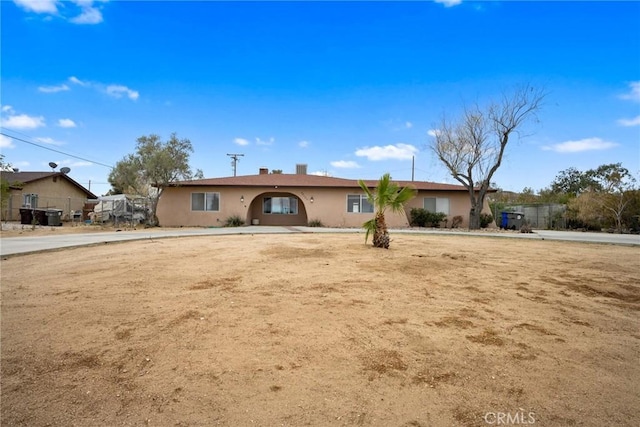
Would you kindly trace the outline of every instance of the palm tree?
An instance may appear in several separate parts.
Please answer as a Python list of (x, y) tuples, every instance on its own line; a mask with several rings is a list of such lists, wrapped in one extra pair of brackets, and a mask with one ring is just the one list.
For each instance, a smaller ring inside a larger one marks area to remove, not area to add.
[(388, 209), (395, 213), (400, 213), (404, 212), (404, 204), (413, 198), (417, 192), (415, 188), (409, 186), (401, 188), (397, 183), (392, 183), (390, 174), (386, 172), (379, 180), (376, 188), (372, 192), (367, 186), (363, 180), (358, 180), (358, 183), (375, 209), (375, 214), (374, 218), (364, 223), (362, 227), (366, 230), (365, 243), (366, 243), (370, 234), (373, 233), (373, 246), (388, 249), (390, 242), (388, 231), (385, 219), (385, 211)]

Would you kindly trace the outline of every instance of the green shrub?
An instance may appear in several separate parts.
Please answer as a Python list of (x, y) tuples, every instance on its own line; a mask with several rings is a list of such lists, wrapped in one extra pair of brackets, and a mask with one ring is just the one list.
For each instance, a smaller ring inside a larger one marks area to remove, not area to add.
[(226, 219), (224, 226), (227, 227), (236, 227), (243, 226), (244, 224), (244, 220), (238, 215), (232, 215)]
[(308, 226), (311, 227), (324, 227), (323, 223), (318, 219), (313, 219), (308, 222)]
[(442, 222), (446, 220), (446, 214), (439, 212), (435, 213), (427, 211), (422, 208), (412, 208), (410, 212), (410, 225), (414, 226), (423, 227), (439, 227)]
[(490, 214), (485, 213), (481, 213), (480, 216), (480, 227), (483, 228), (487, 228), (493, 221), (493, 216)]
[(412, 208), (410, 211), (410, 226), (417, 226), (424, 227), (427, 220), (427, 216), (428, 212), (422, 208)]

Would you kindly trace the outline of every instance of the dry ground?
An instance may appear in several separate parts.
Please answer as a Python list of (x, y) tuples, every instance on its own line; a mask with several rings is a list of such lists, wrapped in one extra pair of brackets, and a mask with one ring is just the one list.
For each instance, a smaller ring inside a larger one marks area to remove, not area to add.
[(149, 228), (145, 229), (141, 224), (134, 227), (124, 224), (117, 227), (109, 223), (104, 225), (78, 223), (74, 224), (69, 222), (64, 222), (62, 226), (53, 226), (27, 225), (16, 222), (2, 222), (0, 225), (0, 237), (24, 237), (50, 235), (57, 235), (81, 233), (89, 233), (112, 232), (117, 230), (130, 232), (135, 231), (144, 231), (146, 232), (163, 230), (160, 228)]
[(269, 235), (215, 236), (140, 241), (13, 257), (1, 261), (1, 426), (107, 426), (130, 425), (183, 426), (305, 426), (353, 425), (376, 426), (496, 426), (499, 418), (543, 426), (636, 426), (640, 417), (640, 266), (640, 249), (621, 246), (460, 236), (394, 236), (389, 252), (363, 245), (363, 235)]

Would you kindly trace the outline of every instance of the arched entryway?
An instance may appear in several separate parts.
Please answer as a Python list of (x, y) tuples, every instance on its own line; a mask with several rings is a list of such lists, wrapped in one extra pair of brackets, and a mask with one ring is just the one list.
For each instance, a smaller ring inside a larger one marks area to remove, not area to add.
[(252, 200), (248, 210), (246, 223), (253, 225), (299, 226), (306, 226), (308, 222), (306, 209), (302, 199), (292, 193), (284, 192), (266, 192), (257, 196)]

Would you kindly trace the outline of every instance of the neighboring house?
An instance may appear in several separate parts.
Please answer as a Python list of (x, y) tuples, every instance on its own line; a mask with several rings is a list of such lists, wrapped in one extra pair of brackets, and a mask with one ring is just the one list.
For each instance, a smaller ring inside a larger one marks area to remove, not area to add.
[(9, 183), (11, 195), (2, 209), (2, 220), (17, 221), (21, 219), (20, 208), (43, 209), (49, 208), (62, 210), (62, 219), (67, 220), (72, 218), (71, 212), (83, 212), (88, 199), (96, 199), (97, 196), (62, 172), (17, 172), (1, 171), (1, 178)]
[[(305, 174), (304, 168), (296, 174), (269, 174), (268, 169), (262, 168), (258, 175), (216, 178), (177, 182), (164, 190), (158, 204), (157, 213), (160, 225), (176, 227), (183, 226), (222, 226), (230, 216), (240, 216), (246, 224), (263, 225), (296, 226), (306, 225), (311, 221), (318, 220), (326, 227), (359, 227), (373, 216), (373, 207), (367, 200), (357, 180), (353, 180)], [(387, 213), (386, 219), (389, 227), (409, 227), (408, 215), (411, 208), (423, 208), (433, 212), (445, 212), (449, 220), (458, 215), (463, 217), (462, 227), (468, 226), (470, 203), (468, 191), (463, 186), (419, 181), (395, 181), (401, 186), (413, 185), (418, 191), (417, 196), (406, 205), (406, 214)], [(368, 187), (375, 188), (378, 180), (366, 180)], [(487, 201), (483, 211), (490, 212)]]

